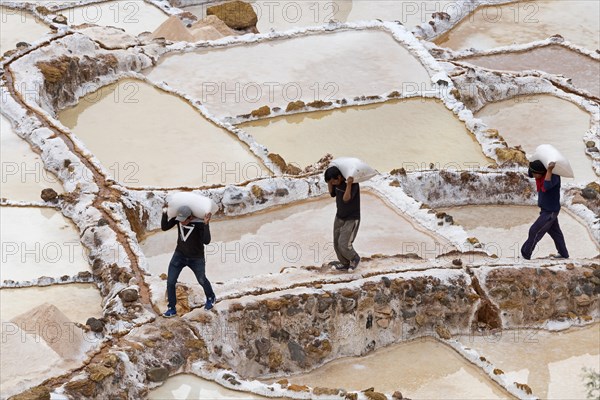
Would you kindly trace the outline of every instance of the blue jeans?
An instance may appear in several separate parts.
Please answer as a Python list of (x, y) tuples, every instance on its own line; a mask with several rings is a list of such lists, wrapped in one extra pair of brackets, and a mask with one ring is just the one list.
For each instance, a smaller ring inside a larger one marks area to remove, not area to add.
[(191, 258), (185, 257), (182, 253), (175, 251), (169, 264), (167, 284), (168, 304), (168, 308), (175, 308), (177, 300), (176, 295), (176, 285), (178, 277), (185, 266), (188, 266), (194, 273), (198, 282), (203, 288), (206, 298), (213, 298), (215, 295), (211, 285), (205, 275), (205, 258)]
[(555, 212), (541, 211), (538, 218), (530, 228), (528, 238), (521, 248), (522, 257), (528, 260), (530, 259), (535, 248), (538, 243), (547, 232), (550, 235), (554, 242), (557, 250), (560, 255), (569, 259), (569, 255), (563, 235), (558, 222), (558, 216), (559, 212)]

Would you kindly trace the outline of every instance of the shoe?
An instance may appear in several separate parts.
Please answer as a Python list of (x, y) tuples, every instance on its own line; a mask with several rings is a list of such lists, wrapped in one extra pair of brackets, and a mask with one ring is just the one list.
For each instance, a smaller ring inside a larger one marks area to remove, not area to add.
[(568, 257), (565, 257), (559, 254), (551, 254), (550, 257), (552, 259), (560, 260), (561, 259), (568, 259)]
[(335, 269), (339, 271), (348, 271), (350, 267), (350, 265), (346, 265), (341, 263), (337, 263), (335, 266)]
[(209, 310), (212, 309), (214, 304), (216, 300), (216, 298), (214, 295), (213, 297), (207, 298), (205, 305), (205, 310)]
[(172, 308), (168, 308), (167, 311), (166, 311), (162, 314), (164, 318), (169, 318), (177, 316), (177, 312), (176, 309)]
[(360, 258), (357, 254), (354, 259), (351, 260), (349, 267), (350, 270), (355, 270), (360, 262)]

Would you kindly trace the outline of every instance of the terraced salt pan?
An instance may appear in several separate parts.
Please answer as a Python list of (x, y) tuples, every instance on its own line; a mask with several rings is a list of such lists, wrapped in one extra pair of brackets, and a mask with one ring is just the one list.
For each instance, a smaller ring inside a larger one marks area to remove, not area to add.
[(506, 330), (497, 335), (483, 336), (460, 337), (459, 339), (464, 345), (475, 349), (498, 368), (504, 371), (505, 375), (511, 380), (528, 384), (532, 390), (534, 395), (541, 399), (587, 399), (586, 393), (583, 368), (600, 371), (600, 326), (596, 324), (591, 327), (551, 333), (546, 331), (519, 330), (515, 331)]
[(81, 244), (78, 233), (72, 223), (56, 210), (47, 208), (23, 207), (0, 207), (2, 258), (0, 273), (0, 280), (26, 281), (36, 279), (44, 276), (57, 278), (66, 275), (75, 275), (79, 272), (90, 270), (85, 249)]
[(83, 97), (77, 106), (63, 111), (59, 114), (60, 121), (74, 132), (96, 156), (113, 177), (124, 185), (137, 187), (142, 186), (175, 187), (184, 186), (202, 186), (240, 182), (269, 174), (263, 165), (234, 135), (210, 122), (182, 99), (159, 90), (144, 82), (135, 80), (124, 80)]
[(9, 50), (15, 49), (18, 42), (24, 42), (31, 43), (40, 39), (47, 33), (51, 33), (49, 27), (36, 19), (31, 13), (21, 10), (15, 10), (5, 7), (0, 7), (0, 55)]
[(234, 399), (262, 399), (263, 397), (249, 393), (230, 390), (214, 382), (208, 381), (194, 375), (186, 374), (181, 374), (169, 378), (159, 387), (149, 391), (148, 396), (148, 400), (194, 400), (199, 399), (203, 400)]
[(92, 284), (65, 284), (42, 287), (6, 288), (0, 289), (0, 319), (7, 321), (17, 316), (45, 303), (52, 304), (65, 314), (70, 321), (84, 324), (90, 316), (98, 318), (102, 316), (101, 298), (99, 290)]
[(566, 39), (575, 44), (593, 51), (600, 48), (600, 38), (598, 34), (600, 30), (600, 2), (583, 0), (558, 1), (554, 0), (539, 0), (481, 7), (462, 21), (450, 31), (434, 41), (437, 45), (457, 50), (461, 50), (470, 48), (485, 49), (515, 44), (522, 44), (544, 39), (556, 34), (560, 34)]
[(152, 32), (169, 17), (158, 8), (142, 0), (128, 0), (126, 1), (115, 1), (98, 3), (62, 10), (60, 13), (66, 16), (70, 25), (77, 25), (87, 23), (102, 26), (112, 26), (124, 29), (128, 34), (137, 35), (143, 32)]
[[(485, 249), (501, 257), (517, 259), (520, 255), (520, 249), (527, 237), (529, 228), (539, 215), (539, 208), (535, 206), (485, 206), (471, 205), (437, 209), (453, 216), (455, 224), (461, 225), (467, 232), (469, 236), (478, 238), (485, 245)], [(591, 258), (597, 256), (600, 250), (592, 238), (587, 228), (563, 208), (559, 216), (559, 221), (571, 258)], [(538, 258), (557, 253), (554, 243), (548, 235), (544, 235), (532, 257)]]
[(349, 107), (337, 110), (304, 113), (245, 123), (238, 125), (271, 151), (282, 155), (286, 161), (303, 167), (317, 161), (327, 153), (331, 153), (334, 157), (345, 156), (359, 157), (381, 172), (388, 172), (395, 168), (404, 167), (408, 170), (428, 169), (431, 162), (437, 167), (446, 167), (466, 169), (490, 164), (483, 154), (479, 144), (454, 114), (438, 101), (421, 99), (410, 99), (356, 107)]
[[(319, 266), (324, 262), (336, 259), (332, 244), (333, 224), (335, 213), (335, 200), (328, 197), (270, 211), (228, 220), (211, 222), (212, 243), (206, 247), (207, 275), (211, 281), (226, 281), (247, 276), (279, 272), (283, 267), (296, 266)], [(354, 247), (360, 255), (414, 253), (424, 255), (427, 250), (436, 249), (435, 243), (447, 244), (443, 240), (415, 228), (407, 217), (399, 214), (373, 195), (363, 191), (361, 195), (361, 223)], [(142, 249), (147, 258), (152, 274), (159, 275), (167, 272), (168, 265), (176, 244), (177, 236), (173, 229), (166, 232), (159, 232), (148, 237), (142, 244)], [(180, 277), (180, 281), (194, 284), (198, 282), (187, 267)]]
[[(529, 154), (533, 154), (538, 145), (546, 143), (551, 144), (559, 150), (564, 156), (568, 158), (575, 174), (575, 182), (586, 183), (599, 180), (594, 172), (591, 159), (585, 153), (585, 145), (583, 138), (586, 131), (590, 129), (590, 115), (569, 101), (548, 95), (535, 95), (533, 96), (524, 96), (489, 104), (474, 115), (479, 118), (491, 128), (497, 129), (501, 135), (510, 146), (520, 145)], [(565, 178), (562, 182), (573, 182), (573, 179)]]
[(171, 87), (186, 93), (199, 100), (217, 117), (234, 116), (248, 113), (265, 105), (285, 108), (290, 101), (302, 100), (307, 103), (317, 100), (326, 101), (363, 95), (381, 95), (395, 90), (409, 92), (428, 89), (431, 85), (429, 76), (423, 65), (389, 34), (382, 31), (344, 31), (327, 34), (313, 35), (220, 49), (210, 48), (182, 54), (174, 54), (163, 58), (158, 65), (147, 73), (148, 78), (156, 82), (165, 82)]
[(512, 397), (480, 371), (448, 347), (432, 339), (420, 339), (415, 341), (391, 346), (362, 357), (354, 357), (333, 361), (307, 374), (287, 378), (291, 383), (308, 385), (314, 387), (343, 388), (347, 390), (363, 390), (373, 386), (376, 391), (391, 394), (398, 389), (406, 398), (419, 399), (436, 399), (443, 393), (454, 399), (502, 399)]
[(560, 74), (571, 79), (574, 86), (586, 90), (596, 97), (600, 97), (600, 62), (589, 57), (564, 47), (551, 45), (520, 52), (505, 53), (472, 57), (458, 60), (486, 68), (499, 70), (512, 71), (537, 70), (553, 74)]
[(42, 190), (46, 188), (51, 188), (60, 193), (63, 191), (62, 187), (58, 179), (51, 173), (45, 170), (43, 162), (39, 156), (32, 150), (28, 143), (19, 137), (14, 131), (10, 123), (4, 116), (0, 116), (0, 157), (2, 161), (2, 178), (0, 186), (0, 197), (18, 201), (41, 201), (40, 195)]
[[(258, 17), (257, 30), (264, 34), (272, 29), (276, 31), (283, 31), (298, 27), (322, 25), (332, 20), (343, 22), (350, 22), (380, 19), (386, 21), (399, 21), (410, 29), (419, 24), (427, 23), (431, 18), (431, 14), (435, 12), (446, 12), (457, 5), (452, 1), (443, 1), (427, 0), (418, 2), (406, 0), (372, 0), (366, 1), (354, 0), (340, 0), (293, 1), (287, 0), (279, 2), (266, 1), (250, 1)], [(208, 5), (188, 6), (183, 10), (191, 12), (201, 18), (205, 17), (207, 8), (217, 3), (211, 3)]]

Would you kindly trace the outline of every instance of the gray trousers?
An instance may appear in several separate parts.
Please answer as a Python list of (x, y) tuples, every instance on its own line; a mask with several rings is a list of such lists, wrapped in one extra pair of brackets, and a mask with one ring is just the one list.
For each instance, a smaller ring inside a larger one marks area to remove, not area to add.
[(353, 243), (355, 239), (360, 224), (360, 220), (343, 220), (335, 216), (333, 236), (334, 249), (339, 260), (343, 265), (349, 265), (351, 260), (355, 258), (357, 254), (353, 247)]

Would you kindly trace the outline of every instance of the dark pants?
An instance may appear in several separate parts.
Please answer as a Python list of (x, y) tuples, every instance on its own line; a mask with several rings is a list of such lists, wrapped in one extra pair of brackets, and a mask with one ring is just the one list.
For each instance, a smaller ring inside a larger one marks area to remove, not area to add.
[(342, 220), (336, 216), (334, 222), (334, 231), (333, 233), (334, 249), (339, 261), (344, 265), (349, 265), (352, 260), (358, 256), (353, 247), (353, 243), (356, 237), (358, 229), (360, 224), (360, 220)]
[(559, 212), (555, 212), (541, 211), (538, 218), (530, 228), (528, 238), (521, 248), (521, 253), (524, 258), (528, 260), (530, 259), (535, 248), (538, 243), (547, 232), (550, 235), (554, 242), (558, 253), (563, 257), (568, 258), (569, 254), (566, 245), (563, 234), (559, 226), (558, 217)]
[(194, 273), (198, 282), (203, 288), (206, 298), (216, 297), (211, 285), (205, 275), (205, 258), (188, 258), (179, 252), (175, 251), (169, 265), (168, 272), (167, 286), (168, 302), (168, 308), (175, 308), (177, 300), (176, 295), (176, 285), (178, 277), (185, 266), (188, 266)]

